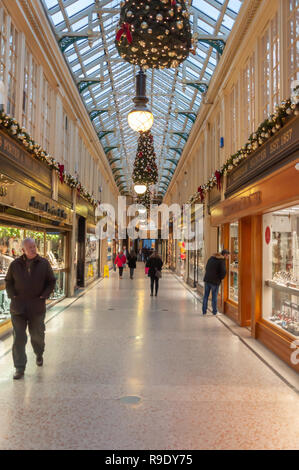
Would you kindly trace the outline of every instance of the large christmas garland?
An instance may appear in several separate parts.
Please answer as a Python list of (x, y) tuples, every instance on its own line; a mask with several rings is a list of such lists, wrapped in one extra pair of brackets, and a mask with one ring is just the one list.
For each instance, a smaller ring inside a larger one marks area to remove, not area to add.
[(175, 68), (188, 57), (190, 51), (192, 46), (192, 40), (188, 9), (185, 0), (126, 0), (121, 2), (121, 9), (120, 20), (115, 43), (121, 57), (126, 61), (144, 68)]
[(79, 195), (95, 206), (97, 206), (98, 202), (79, 181), (77, 178), (68, 173), (64, 169), (64, 165), (62, 165), (46, 152), (39, 144), (34, 141), (24, 128), (20, 126), (16, 120), (3, 112), (0, 112), (0, 128), (2, 128), (6, 131), (16, 140), (24, 146), (28, 152), (32, 154), (36, 159), (48, 165), (50, 169), (54, 169), (57, 173), (61, 183), (65, 183), (71, 187), (77, 189)]
[(150, 131), (148, 131), (140, 134), (138, 141), (138, 145), (136, 159), (135, 159), (132, 177), (134, 183), (144, 184), (147, 186), (149, 186), (157, 183), (158, 177), (158, 168), (156, 162), (156, 155), (154, 151), (154, 146), (153, 137)]
[(203, 203), (206, 195), (213, 187), (217, 186), (218, 190), (221, 190), (222, 180), (223, 176), (229, 173), (245, 159), (247, 158), (261, 146), (272, 136), (284, 126), (288, 118), (299, 115), (299, 88), (293, 92), (297, 92), (298, 96), (282, 102), (281, 106), (276, 106), (275, 112), (258, 127), (257, 131), (250, 135), (247, 143), (237, 152), (229, 158), (223, 166), (214, 173), (206, 184), (199, 186), (197, 192), (191, 196), (187, 203), (193, 203), (199, 199)]

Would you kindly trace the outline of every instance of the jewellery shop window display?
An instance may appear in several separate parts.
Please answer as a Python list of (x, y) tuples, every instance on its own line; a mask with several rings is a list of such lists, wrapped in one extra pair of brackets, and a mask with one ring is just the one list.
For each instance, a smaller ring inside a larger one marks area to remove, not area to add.
[(7, 296), (5, 288), (5, 277), (9, 267), (10, 263), (16, 258), (22, 255), (22, 241), (25, 237), (24, 230), (16, 228), (12, 228), (0, 226), (0, 326), (8, 320), (10, 319), (10, 300)]
[(263, 318), (280, 328), (294, 336), (299, 338), (299, 204), (289, 208), (275, 211), (269, 214), (263, 215), (263, 279), (264, 283), (263, 292)]
[(65, 263), (66, 255), (65, 249), (66, 251), (65, 234), (52, 232), (54, 233), (47, 232), (45, 235), (45, 255), (50, 263), (54, 273), (56, 280), (55, 290), (51, 295), (49, 301), (52, 301), (62, 299), (66, 294), (66, 267)]
[(229, 273), (229, 299), (234, 302), (238, 304), (238, 291), (239, 269), (238, 261), (239, 259), (239, 238), (238, 234), (239, 230), (239, 222), (235, 222), (230, 224), (230, 228), (229, 239), (230, 246)]
[(97, 278), (98, 276), (98, 271), (99, 249), (99, 242), (95, 234), (87, 233), (86, 236), (86, 241), (85, 264), (85, 278), (87, 283)]

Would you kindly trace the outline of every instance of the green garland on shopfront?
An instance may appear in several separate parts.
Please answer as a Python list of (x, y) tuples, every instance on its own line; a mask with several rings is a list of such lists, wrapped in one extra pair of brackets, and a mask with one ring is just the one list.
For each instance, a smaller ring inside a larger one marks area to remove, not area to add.
[(268, 117), (263, 123), (261, 123), (256, 132), (252, 133), (249, 137), (248, 142), (240, 150), (230, 157), (222, 167), (215, 172), (206, 184), (200, 186), (195, 194), (194, 193), (188, 201), (190, 205), (199, 199), (203, 203), (207, 193), (215, 186), (220, 190), (221, 186), (222, 177), (229, 173), (245, 159), (248, 157), (284, 126), (288, 118), (299, 115), (299, 86), (293, 90), (295, 96), (294, 96), (293, 101), (290, 99), (283, 101), (281, 105), (275, 107), (275, 112)]
[(39, 144), (35, 142), (24, 128), (19, 125), (15, 119), (3, 112), (0, 112), (0, 127), (10, 134), (15, 139), (24, 146), (26, 150), (34, 156), (38, 160), (48, 165), (52, 169), (56, 171), (60, 179), (60, 181), (65, 183), (72, 188), (77, 190), (80, 195), (95, 207), (98, 203), (94, 196), (88, 192), (86, 188), (79, 182), (77, 178), (64, 171), (64, 167), (44, 150), (42, 148)]

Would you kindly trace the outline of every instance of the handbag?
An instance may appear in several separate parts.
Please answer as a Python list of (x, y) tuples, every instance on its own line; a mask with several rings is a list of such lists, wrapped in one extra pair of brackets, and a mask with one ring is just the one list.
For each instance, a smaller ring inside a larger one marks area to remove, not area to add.
[(155, 276), (157, 279), (161, 279), (162, 275), (161, 271), (156, 268)]
[(145, 274), (147, 275), (149, 271), (149, 268), (147, 267), (145, 267)]

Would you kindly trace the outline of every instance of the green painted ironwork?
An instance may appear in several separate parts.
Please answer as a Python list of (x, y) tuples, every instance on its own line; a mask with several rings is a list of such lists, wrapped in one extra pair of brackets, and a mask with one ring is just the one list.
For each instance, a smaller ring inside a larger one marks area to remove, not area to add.
[(166, 161), (173, 163), (175, 165), (177, 165), (178, 161), (179, 160), (170, 159), (166, 159)]
[(118, 172), (118, 171), (122, 171), (122, 168), (120, 167), (116, 167), (118, 168), (112, 168), (113, 175), (114, 174)]
[(96, 117), (97, 117), (102, 114), (107, 113), (105, 112), (109, 112), (109, 110), (107, 109), (103, 109), (101, 110), (96, 110), (89, 112), (89, 115), (92, 122)]
[(225, 45), (226, 47), (226, 42), (222, 39), (200, 39), (199, 37), (198, 42), (206, 43), (215, 49), (216, 49), (219, 54), (222, 55), (224, 51)]
[(177, 152), (181, 157), (181, 155), (183, 151), (183, 149), (181, 148), (173, 147), (169, 147), (169, 149), (174, 151)]
[(190, 86), (196, 89), (202, 93), (205, 94), (208, 90), (208, 85), (204, 83), (187, 83), (189, 82), (185, 83), (186, 86)]
[(188, 140), (189, 134), (184, 132), (174, 132), (171, 134), (178, 136), (179, 136), (185, 140), (186, 141)]
[[(114, 178), (116, 182), (120, 182), (118, 181), (123, 178), (125, 177), (122, 175), (116, 175)], [(124, 183), (124, 181), (119, 181), (122, 183)]]
[(104, 147), (104, 152), (107, 154), (111, 151), (118, 148), (117, 146), (107, 146), (109, 147)]
[(195, 113), (189, 112), (179, 111), (178, 114), (181, 115), (182, 115), (188, 118), (194, 123), (196, 121), (197, 115)]
[(161, 179), (164, 178), (166, 179), (170, 182), (172, 178), (172, 177), (164, 175), (161, 177)]
[(60, 38), (58, 42), (61, 50), (64, 53), (68, 47), (77, 42), (84, 39), (88, 39), (88, 37), (87, 35), (77, 36), (74, 37), (74, 36), (65, 35)]
[(98, 133), (98, 136), (100, 140), (104, 138), (106, 136), (110, 134), (112, 134), (115, 132), (112, 130), (110, 131), (103, 131)]
[(77, 84), (78, 88), (80, 94), (84, 91), (91, 85), (97, 84), (101, 82), (99, 78), (99, 80), (95, 80), (96, 79), (92, 80), (82, 80)]
[(112, 164), (116, 163), (117, 161), (121, 161), (121, 158), (119, 157), (115, 157), (117, 158), (109, 159), (109, 163)]

